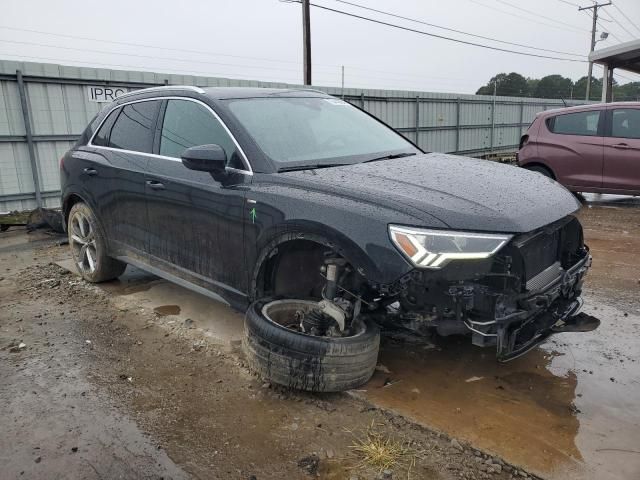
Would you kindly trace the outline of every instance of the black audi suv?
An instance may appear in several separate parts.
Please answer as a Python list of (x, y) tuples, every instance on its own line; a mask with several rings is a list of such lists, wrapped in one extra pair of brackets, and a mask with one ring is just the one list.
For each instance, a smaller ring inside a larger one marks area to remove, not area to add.
[(360, 385), (370, 377), (376, 364), (381, 327), (402, 329), (420, 335), (468, 335), (474, 345), (496, 347), (498, 360), (511, 360), (536, 346), (554, 332), (591, 330), (598, 321), (580, 313), (582, 280), (591, 262), (579, 222), (574, 215), (580, 205), (570, 192), (552, 180), (526, 170), (487, 161), (423, 151), (379, 120), (349, 103), (314, 90), (167, 86), (140, 90), (123, 95), (97, 115), (61, 162), (63, 208), (72, 254), (81, 275), (90, 282), (113, 280), (130, 264), (245, 310), (245, 349), (251, 365), (262, 376), (282, 385), (317, 391), (337, 391)]

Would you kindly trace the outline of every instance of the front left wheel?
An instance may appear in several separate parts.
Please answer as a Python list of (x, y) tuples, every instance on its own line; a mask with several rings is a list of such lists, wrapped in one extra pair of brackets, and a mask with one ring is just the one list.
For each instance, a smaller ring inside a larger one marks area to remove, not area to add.
[(324, 336), (305, 333), (300, 327), (300, 318), (316, 309), (317, 302), (291, 299), (269, 301), (257, 301), (250, 306), (246, 314), (244, 348), (251, 368), (264, 379), (291, 388), (316, 392), (335, 392), (356, 388), (367, 382), (374, 372), (377, 361), (380, 337), (379, 329), (373, 321), (359, 317), (354, 319), (347, 331), (341, 336)]
[(71, 208), (68, 218), (67, 230), (72, 256), (78, 270), (83, 279), (93, 283), (98, 283), (114, 279), (121, 275), (126, 269), (126, 264), (108, 256), (107, 253), (105, 236), (93, 211), (84, 202), (78, 202)]

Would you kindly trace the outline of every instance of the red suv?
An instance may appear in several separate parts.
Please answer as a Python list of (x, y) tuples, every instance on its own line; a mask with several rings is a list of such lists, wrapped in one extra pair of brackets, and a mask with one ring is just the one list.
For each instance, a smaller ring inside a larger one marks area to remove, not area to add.
[(598, 104), (552, 110), (539, 113), (521, 140), (517, 157), (519, 166), (541, 173), (554, 179), (570, 190), (576, 192), (591, 192), (630, 195), (640, 195), (640, 102), (625, 102), (621, 103)]

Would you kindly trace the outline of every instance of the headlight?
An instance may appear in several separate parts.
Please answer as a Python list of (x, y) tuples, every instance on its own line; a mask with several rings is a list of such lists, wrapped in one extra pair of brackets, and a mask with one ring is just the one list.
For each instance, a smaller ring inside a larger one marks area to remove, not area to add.
[(511, 235), (462, 232), (440, 230), (416, 229), (391, 225), (389, 229), (391, 238), (394, 244), (415, 266), (423, 268), (440, 268), (444, 266), (451, 260), (460, 260), (483, 259), (490, 257), (503, 247), (512, 237)]

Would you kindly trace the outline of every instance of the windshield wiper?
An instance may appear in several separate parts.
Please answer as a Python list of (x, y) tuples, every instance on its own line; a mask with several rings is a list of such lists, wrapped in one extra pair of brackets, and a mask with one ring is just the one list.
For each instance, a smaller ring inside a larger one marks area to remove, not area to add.
[(342, 166), (351, 165), (346, 163), (329, 163), (327, 164), (314, 164), (300, 165), (285, 167), (278, 168), (277, 172), (286, 172), (306, 170), (310, 170), (324, 168)]
[(364, 162), (361, 163), (366, 163), (384, 160), (394, 159), (417, 155), (415, 153), (403, 152), (405, 153), (392, 154), (364, 161)]

